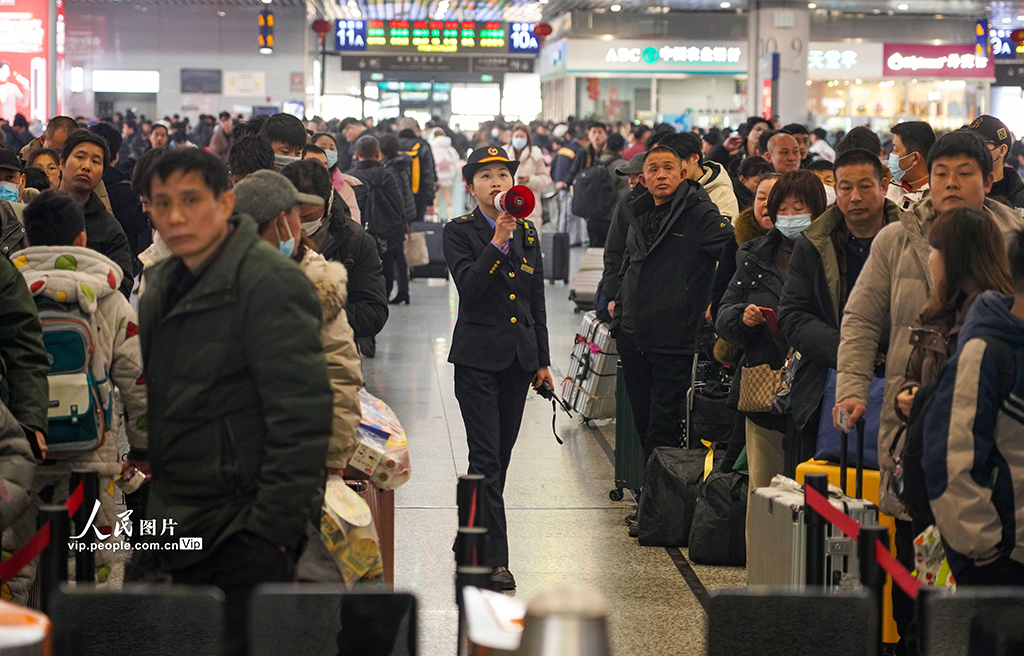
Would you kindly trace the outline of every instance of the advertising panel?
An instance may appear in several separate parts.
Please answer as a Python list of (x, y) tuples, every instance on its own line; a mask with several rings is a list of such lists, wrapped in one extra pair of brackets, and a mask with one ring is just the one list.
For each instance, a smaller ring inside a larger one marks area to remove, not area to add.
[[(49, 0), (3, 0), (0, 4), (0, 116), (12, 122), (15, 114), (20, 113), (29, 119), (45, 120), (47, 116), (50, 35), (49, 30)], [(58, 12), (58, 32), (63, 30), (62, 11)]]
[(816, 80), (825, 79), (876, 79), (883, 76), (883, 43), (811, 42), (808, 52), (808, 79)]
[(923, 78), (935, 77), (961, 79), (968, 78), (990, 79), (995, 77), (994, 59), (990, 57), (978, 57), (975, 45), (950, 45), (884, 44), (884, 73), (886, 77), (893, 76)]
[[(564, 58), (559, 60), (558, 65), (570, 73), (599, 73), (612, 74), (633, 73), (648, 74), (657, 72), (743, 74), (747, 73), (747, 44), (743, 42), (729, 42), (667, 39), (663, 40), (617, 40), (567, 39)], [(550, 75), (547, 59), (550, 54), (561, 53), (546, 47), (541, 63), (543, 75)]]

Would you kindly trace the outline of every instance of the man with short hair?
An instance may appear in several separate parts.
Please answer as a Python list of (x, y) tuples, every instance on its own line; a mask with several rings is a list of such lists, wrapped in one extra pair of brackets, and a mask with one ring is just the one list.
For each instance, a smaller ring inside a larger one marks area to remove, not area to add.
[(555, 143), (558, 147), (553, 156), (551, 167), (551, 176), (559, 196), (559, 215), (557, 223), (557, 231), (567, 233), (571, 247), (583, 244), (585, 227), (583, 219), (572, 213), (572, 201), (571, 186), (576, 158), (584, 157), (585, 147), (576, 141), (576, 129), (563, 126), (566, 131), (559, 136), (559, 127), (555, 131)]
[(128, 163), (130, 170), (145, 151), (147, 145), (140, 134), (138, 124), (133, 120), (128, 119), (123, 125), (121, 134), (122, 138), (122, 144), (120, 149), (115, 156), (115, 161), (118, 160)]
[(398, 135), (401, 151), (409, 156), (413, 161), (411, 185), (415, 201), (416, 213), (416, 221), (424, 221), (427, 209), (433, 205), (437, 190), (437, 177), (435, 163), (431, 147), (427, 141), (421, 137), (420, 127), (417, 121), (410, 117), (402, 117), (398, 123), (399, 131)]
[(836, 155), (835, 150), (831, 147), (827, 141), (827, 133), (824, 129), (819, 127), (814, 129), (810, 134), (810, 144), (808, 150), (809, 154), (817, 156), (817, 158), (826, 160), (830, 162), (834, 162)]
[(147, 168), (146, 195), (151, 201), (153, 224), (173, 255), (146, 271), (147, 290), (140, 300), (140, 332), (150, 408), (159, 408), (149, 420), (151, 483), (147, 516), (161, 527), (172, 523), (178, 536), (202, 538), (202, 551), (147, 551), (139, 569), (168, 573), (175, 584), (218, 586), (224, 591), (227, 654), (246, 654), (248, 601), (257, 584), (292, 581), (292, 570), (309, 523), (319, 517), (327, 447), (332, 428), (333, 398), (320, 339), (321, 309), (315, 290), (300, 268), (260, 236), (252, 218), (233, 213), (234, 201), (226, 167), (216, 156), (201, 149), (170, 149)]
[(985, 142), (992, 156), (994, 181), (989, 197), (1004, 203), (1024, 214), (1024, 182), (1013, 167), (1007, 165), (1007, 157), (1013, 144), (1013, 136), (1008, 127), (1001, 120), (989, 115), (982, 115), (971, 123), (969, 129), (978, 134)]
[(783, 127), (781, 131), (792, 135), (799, 146), (800, 168), (804, 168), (818, 157), (809, 151), (810, 145), (810, 135), (809, 131), (805, 125), (797, 123), (791, 123)]
[(167, 146), (169, 142), (169, 131), (167, 125), (161, 122), (158, 122), (153, 124), (149, 138), (150, 144), (152, 149), (162, 148)]
[[(636, 199), (641, 193), (646, 193), (645, 189), (640, 183), (645, 153), (639, 153), (633, 157), (627, 166), (617, 170), (615, 174), (628, 178), (630, 193), (625, 198), (618, 202), (613, 213), (604, 249), (604, 266), (601, 284), (601, 300), (607, 301), (606, 308), (607, 316), (603, 320), (610, 321), (613, 314), (619, 287), (619, 275), (625, 255), (629, 225), (623, 215), (624, 205)], [(601, 308), (595, 308), (601, 315)]]
[(354, 159), (354, 144), (359, 138), (365, 134), (372, 134), (364, 123), (355, 117), (347, 117), (340, 122), (339, 132), (344, 140), (338, 143), (339, 149), (339, 167), (342, 172), (348, 172)]
[(64, 142), (69, 134), (79, 129), (79, 125), (73, 118), (65, 116), (58, 116), (49, 120), (43, 135), (29, 142), (20, 152), (22, 160), (27, 161), (29, 153), (40, 148), (49, 148), (59, 152), (63, 146)]
[(739, 214), (738, 203), (734, 192), (731, 178), (720, 164), (704, 158), (702, 152), (702, 140), (693, 133), (668, 134), (660, 143), (676, 151), (681, 157), (685, 177), (698, 182), (704, 189), (723, 215), (733, 221)]
[(297, 117), (283, 113), (278, 113), (270, 117), (263, 125), (260, 131), (260, 137), (264, 139), (269, 143), (275, 154), (275, 167), (280, 168), (301, 157), (302, 148), (308, 140), (308, 135), (301, 121)]
[(960, 348), (944, 367), (925, 418), (922, 463), (929, 497), (949, 566), (958, 586), (1024, 586), (1024, 564), (1019, 546), (1024, 528), (1018, 518), (1024, 501), (1018, 491), (1022, 476), (1016, 466), (1024, 446), (1024, 420), (1021, 409), (1024, 388), (1024, 280), (1024, 231), (1012, 235), (1009, 244), (1009, 270), (1014, 293), (982, 292), (971, 306), (959, 335)]
[[(981, 137), (970, 131), (960, 130), (937, 139), (928, 156), (930, 196), (901, 214), (900, 221), (882, 229), (872, 243), (871, 250), (846, 305), (841, 325), (837, 364), (836, 405), (833, 409), (833, 420), (837, 428), (850, 431), (866, 413), (871, 383), (880, 362), (884, 362), (886, 382), (878, 437), (880, 472), (879, 509), (896, 518), (896, 557), (906, 566), (913, 567), (913, 533), (909, 517), (901, 501), (889, 492), (894, 465), (890, 450), (902, 423), (897, 415), (894, 400), (902, 386), (913, 346), (910, 341), (911, 326), (932, 295), (933, 283), (930, 277), (928, 234), (938, 215), (959, 207), (972, 207), (983, 210), (1001, 231), (1008, 244), (1016, 231), (1024, 227), (1024, 218), (1004, 205), (985, 197), (992, 184), (992, 157)], [(898, 627), (905, 631), (914, 611), (909, 599), (894, 591)], [(840, 408), (850, 415), (846, 426), (841, 426), (838, 418)]]
[(218, 117), (220, 129), (214, 133), (211, 139), (209, 149), (223, 161), (227, 162), (229, 153), (233, 139), (232, 134), (234, 127), (234, 122), (229, 112), (222, 111)]
[(724, 244), (733, 237), (732, 227), (696, 181), (686, 177), (680, 154), (660, 144), (645, 155), (641, 182), (649, 192), (624, 205), (623, 216), (629, 225), (626, 250), (615, 307), (615, 327), (625, 380), (637, 430), (644, 448), (645, 462), (657, 446), (679, 446), (681, 420), (690, 377), (695, 340), (709, 302), (713, 275)]
[[(141, 273), (141, 267), (137, 260), (138, 256), (151, 241), (151, 229), (143, 211), (139, 198), (132, 190), (130, 179), (117, 164), (125, 152), (120, 134), (109, 124), (99, 123), (89, 129), (104, 138), (111, 153), (120, 153), (104, 168), (102, 179), (110, 204), (110, 211), (121, 226), (128, 240), (136, 270)], [(128, 130), (132, 122), (125, 122), (124, 130)]]
[(110, 153), (106, 141), (100, 136), (88, 130), (78, 130), (70, 135), (65, 142), (60, 155), (62, 173), (60, 189), (69, 193), (82, 204), (85, 215), (86, 234), (88, 238), (86, 246), (108, 257), (121, 267), (123, 275), (119, 288), (126, 297), (130, 297), (134, 284), (134, 270), (133, 257), (129, 241), (122, 227), (93, 190), (101, 182), (103, 174), (110, 162)]
[(255, 136), (243, 136), (233, 143), (228, 154), (227, 162), (232, 184), (236, 184), (252, 173), (261, 170), (274, 170), (275, 156), (273, 149), (265, 139)]
[(847, 150), (854, 148), (860, 148), (876, 154), (880, 160), (883, 159), (884, 154), (881, 141), (876, 133), (866, 126), (861, 125), (852, 129), (840, 140), (835, 149), (836, 156), (840, 155)]
[(826, 381), (828, 369), (835, 369), (840, 339), (840, 323), (848, 298), (866, 261), (875, 237), (884, 226), (899, 220), (899, 208), (891, 201), (886, 200), (884, 190), (884, 167), (873, 153), (860, 149), (852, 149), (843, 153), (835, 162), (836, 203), (817, 219), (797, 239), (790, 262), (789, 273), (779, 305), (779, 324), (788, 344), (801, 353), (802, 359), (792, 387), (792, 410), (787, 428), (787, 465), (802, 462), (812, 456), (818, 429), (822, 391)]
[(888, 199), (896, 203), (901, 211), (905, 211), (928, 195), (928, 171), (927, 162), (928, 154), (935, 141), (935, 135), (930, 125), (922, 121), (913, 121), (895, 124), (891, 129), (893, 137), (893, 149), (888, 158), (888, 168), (892, 176), (886, 195)]
[(781, 174), (800, 168), (801, 152), (797, 140), (791, 135), (783, 131), (777, 131), (765, 140), (767, 147), (765, 154), (765, 158), (773, 167), (776, 173)]

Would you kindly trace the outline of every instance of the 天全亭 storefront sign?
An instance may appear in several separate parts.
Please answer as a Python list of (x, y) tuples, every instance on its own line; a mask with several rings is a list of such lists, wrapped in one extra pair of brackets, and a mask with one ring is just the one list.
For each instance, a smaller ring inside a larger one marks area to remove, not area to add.
[(816, 80), (841, 79), (871, 79), (880, 78), (883, 74), (883, 43), (811, 42), (808, 51), (808, 79)]
[(974, 45), (946, 45), (942, 46), (907, 44), (884, 44), (884, 76), (962, 78), (977, 78), (986, 79), (995, 77), (994, 60), (990, 57), (978, 57)]

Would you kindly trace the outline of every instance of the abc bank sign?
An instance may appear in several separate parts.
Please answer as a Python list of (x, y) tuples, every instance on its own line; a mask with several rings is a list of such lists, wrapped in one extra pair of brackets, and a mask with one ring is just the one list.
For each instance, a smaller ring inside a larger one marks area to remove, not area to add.
[[(747, 44), (743, 42), (712, 42), (681, 40), (652, 41), (644, 40), (566, 39), (544, 46), (540, 62), (541, 76), (548, 76), (560, 73), (649, 74), (654, 73), (747, 74)], [(550, 64), (546, 71), (545, 64)]]

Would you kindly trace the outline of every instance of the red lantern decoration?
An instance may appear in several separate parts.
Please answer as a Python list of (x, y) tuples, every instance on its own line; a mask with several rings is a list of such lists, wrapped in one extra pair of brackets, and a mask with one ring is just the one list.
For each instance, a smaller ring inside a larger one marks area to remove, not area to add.
[(544, 38), (552, 34), (553, 30), (552, 26), (546, 22), (541, 22), (536, 24), (533, 31), (536, 36), (543, 42)]
[(1019, 44), (1024, 43), (1024, 29), (1016, 29), (1011, 32), (1010, 39)]
[(330, 21), (323, 19), (316, 19), (311, 26), (313, 31), (318, 35), (321, 49), (323, 49), (325, 36), (328, 33), (332, 30), (332, 24)]

